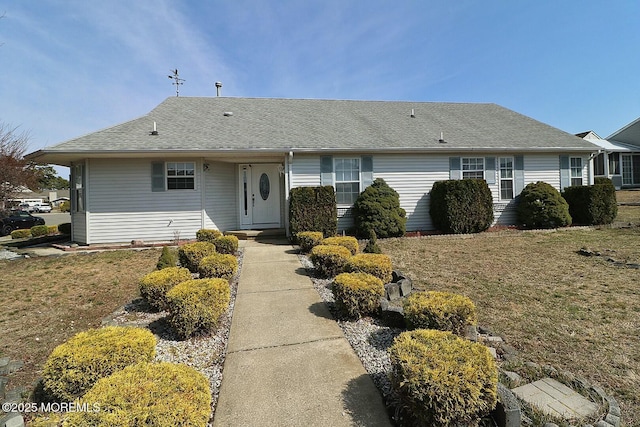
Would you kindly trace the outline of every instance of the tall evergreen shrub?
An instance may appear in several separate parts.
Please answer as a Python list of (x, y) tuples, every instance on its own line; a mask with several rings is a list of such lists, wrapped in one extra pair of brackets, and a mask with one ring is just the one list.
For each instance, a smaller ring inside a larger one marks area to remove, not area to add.
[(493, 206), (493, 197), (486, 181), (478, 179), (464, 179), (462, 180), (450, 180), (435, 182), (430, 193), (430, 214), (435, 227), (442, 232), (460, 234), (481, 232), (487, 230), (494, 221)]
[(337, 234), (337, 206), (334, 188), (331, 186), (323, 186), (321, 187), (297, 187), (292, 189), (290, 193), (289, 213), (290, 225), (290, 235), (295, 236), (300, 232), (307, 231), (321, 231), (326, 238)]
[(404, 209), (400, 207), (399, 194), (393, 189), (381, 178), (378, 178), (360, 194), (356, 200), (353, 207), (354, 223), (356, 231), (356, 235), (363, 238), (368, 238), (370, 234), (370, 229), (374, 231), (378, 237), (382, 238), (393, 237), (400, 237), (405, 234), (406, 226), (406, 213)]
[(540, 228), (544, 229), (568, 226), (573, 221), (569, 212), (569, 206), (558, 190), (549, 184), (541, 181), (528, 184), (521, 193), (518, 200), (517, 211), (518, 220), (525, 228)]
[(617, 215), (617, 204), (615, 188), (610, 179), (604, 178), (596, 178), (595, 185), (591, 186), (574, 186), (566, 188), (562, 194), (569, 205), (569, 211), (574, 223), (588, 225), (593, 225), (608, 224), (612, 223)]

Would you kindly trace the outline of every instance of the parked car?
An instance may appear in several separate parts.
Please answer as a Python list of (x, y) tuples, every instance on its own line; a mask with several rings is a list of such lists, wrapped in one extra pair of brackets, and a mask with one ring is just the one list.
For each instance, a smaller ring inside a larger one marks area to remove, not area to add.
[(10, 234), (13, 230), (20, 229), (29, 229), (36, 225), (45, 225), (45, 220), (40, 217), (34, 216), (27, 212), (23, 211), (15, 211), (13, 212), (0, 212), (0, 236), (4, 236)]
[(51, 212), (52, 209), (50, 205), (46, 204), (41, 204), (37, 203), (32, 206), (33, 212), (42, 213), (47, 213)]

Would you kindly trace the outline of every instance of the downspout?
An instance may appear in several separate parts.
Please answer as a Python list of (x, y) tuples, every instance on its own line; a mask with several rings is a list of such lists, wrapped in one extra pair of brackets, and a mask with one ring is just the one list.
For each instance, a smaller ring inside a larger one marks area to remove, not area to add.
[(289, 151), (288, 155), (285, 158), (285, 216), (285, 232), (287, 237), (291, 238), (290, 234), (289, 219), (289, 209), (290, 193), (292, 177), (292, 171), (293, 155), (294, 157), (293, 151)]

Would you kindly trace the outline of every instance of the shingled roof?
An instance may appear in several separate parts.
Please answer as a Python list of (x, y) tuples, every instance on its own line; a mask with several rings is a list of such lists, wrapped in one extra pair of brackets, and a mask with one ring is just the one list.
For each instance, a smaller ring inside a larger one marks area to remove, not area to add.
[[(32, 158), (60, 155), (64, 153), (104, 154), (192, 152), (202, 154), (213, 154), (217, 152), (253, 152), (263, 150), (275, 152), (332, 151), (414, 151), (419, 152), (486, 151), (593, 151), (598, 148), (580, 138), (495, 104), (473, 103), (411, 102), (211, 97), (170, 97), (145, 116), (50, 147), (31, 154)], [(151, 135), (155, 121), (158, 135)], [(446, 143), (440, 142), (441, 135)]]

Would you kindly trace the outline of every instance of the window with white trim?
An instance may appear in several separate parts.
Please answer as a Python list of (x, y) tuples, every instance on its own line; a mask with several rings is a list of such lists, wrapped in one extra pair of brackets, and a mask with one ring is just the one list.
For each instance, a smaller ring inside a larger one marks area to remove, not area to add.
[(514, 176), (513, 172), (514, 168), (514, 161), (512, 157), (502, 157), (499, 159), (500, 173), (500, 198), (503, 200), (509, 200), (513, 199), (514, 189)]
[(484, 179), (484, 158), (462, 158), (462, 179)]
[(620, 175), (620, 153), (616, 152), (612, 152), (608, 154), (609, 166), (609, 175)]
[(187, 189), (195, 189), (195, 162), (167, 162), (166, 164), (167, 190)]
[(74, 164), (73, 167), (73, 175), (72, 192), (71, 197), (74, 197), (74, 201), (73, 212), (85, 212), (85, 177), (84, 164)]
[(334, 160), (336, 201), (338, 205), (353, 205), (360, 192), (360, 158), (343, 158)]
[(582, 162), (582, 158), (576, 157), (572, 157), (570, 160), (570, 168), (571, 186), (581, 186), (583, 182), (582, 174), (583, 172)]

